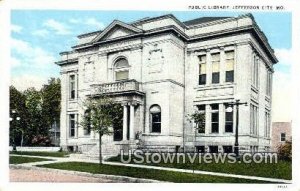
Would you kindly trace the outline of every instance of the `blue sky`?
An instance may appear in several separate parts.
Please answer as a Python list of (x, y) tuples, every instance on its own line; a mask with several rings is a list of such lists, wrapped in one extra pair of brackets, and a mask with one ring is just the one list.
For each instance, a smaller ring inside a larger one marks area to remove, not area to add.
[[(20, 89), (24, 89), (31, 85), (39, 88), (50, 77), (59, 77), (59, 67), (52, 62), (59, 60), (59, 53), (67, 50), (71, 50), (71, 46), (75, 45), (77, 40), (77, 35), (102, 29), (108, 25), (115, 19), (127, 22), (131, 22), (146, 17), (152, 17), (170, 13), (177, 17), (179, 20), (184, 21), (200, 17), (215, 16), (237, 16), (246, 13), (238, 12), (205, 12), (201, 11), (193, 12), (190, 11), (186, 12), (138, 11), (58, 11), (17, 10), (13, 10), (11, 14), (11, 35), (12, 39), (11, 58), (11, 68), (12, 84)], [(291, 69), (290, 52), (292, 44), (291, 36), (291, 27), (292, 17), (291, 13), (283, 12), (278, 13), (266, 12), (252, 13), (256, 21), (262, 30), (266, 35), (271, 45), (280, 61), (275, 67), (274, 84), (278, 80), (289, 80)]]

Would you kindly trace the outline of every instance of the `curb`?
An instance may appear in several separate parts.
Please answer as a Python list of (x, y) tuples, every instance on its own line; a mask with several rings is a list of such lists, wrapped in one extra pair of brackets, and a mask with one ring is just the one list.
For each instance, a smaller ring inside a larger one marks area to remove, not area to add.
[(19, 169), (32, 170), (36, 170), (48, 172), (56, 172), (65, 174), (78, 175), (87, 177), (100, 178), (105, 178), (118, 181), (123, 181), (126, 183), (166, 183), (166, 182), (150, 179), (135, 178), (126, 176), (111, 175), (103, 174), (96, 174), (85, 172), (71, 171), (67, 170), (55, 169), (45, 168), (33, 166), (25, 166), (18, 164), (19, 165), (14, 164), (10, 164), (9, 167), (11, 169)]

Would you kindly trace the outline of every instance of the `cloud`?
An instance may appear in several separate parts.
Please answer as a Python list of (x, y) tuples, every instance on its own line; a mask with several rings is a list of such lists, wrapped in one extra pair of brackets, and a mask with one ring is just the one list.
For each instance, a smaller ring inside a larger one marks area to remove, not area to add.
[(23, 28), (24, 27), (20, 27), (22, 26), (12, 24), (11, 27), (11, 31), (15, 33), (21, 33), (21, 32)]
[(31, 87), (33, 87), (38, 90), (42, 88), (45, 83), (46, 85), (47, 81), (47, 77), (42, 77), (25, 74), (26, 75), (16, 76), (18, 77), (13, 77), (11, 81), (11, 85), (12, 85), (18, 89), (18, 90), (23, 91)]
[(16, 63), (15, 67), (22, 67), (28, 69), (28, 68), (35, 69), (46, 69), (52, 66), (55, 61), (55, 57), (49, 52), (41, 48), (36, 46), (32, 46), (32, 45), (25, 41), (20, 40), (12, 38), (11, 40), (11, 44), (12, 52), (14, 56), (11, 58), (12, 64)]
[(292, 93), (291, 74), (282, 72), (280, 71), (275, 71), (273, 78), (273, 92), (272, 105), (273, 117), (272, 121), (275, 122), (290, 122), (292, 119), (292, 100), (293, 98)]
[(103, 23), (98, 21), (94, 18), (89, 18), (83, 23), (90, 26), (95, 27), (98, 29), (103, 29), (105, 26)]
[(275, 49), (275, 54), (277, 58), (279, 61), (279, 63), (287, 66), (291, 66), (293, 62), (292, 61), (293, 57), (292, 50), (290, 49)]
[(10, 63), (13, 68), (17, 67), (21, 65), (21, 61), (20, 60), (13, 57), (12, 56)]
[(31, 33), (36, 36), (45, 37), (49, 34), (49, 31), (45, 29), (42, 29), (34, 31)]
[(92, 18), (78, 19), (79, 18), (75, 19), (73, 18), (68, 21), (73, 24), (77, 24), (86, 25), (93, 28), (93, 29), (100, 30), (104, 28), (105, 27), (104, 23), (103, 23), (99, 21), (95, 18), (91, 17)]
[(53, 30), (56, 34), (61, 35), (66, 35), (71, 34), (69, 27), (66, 25), (53, 19), (50, 19), (46, 21), (43, 25)]

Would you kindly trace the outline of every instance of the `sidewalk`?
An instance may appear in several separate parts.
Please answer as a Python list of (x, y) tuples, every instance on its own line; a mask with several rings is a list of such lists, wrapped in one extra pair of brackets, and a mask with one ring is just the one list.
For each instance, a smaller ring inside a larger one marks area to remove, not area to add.
[[(232, 174), (215, 172), (203, 171), (199, 170), (181, 169), (176, 168), (160, 167), (156, 166), (144, 165), (128, 164), (116, 162), (109, 162), (103, 161), (103, 164), (111, 165), (120, 166), (132, 167), (137, 168), (152, 169), (170, 171), (177, 172), (190, 173), (207, 175), (218, 176), (236, 178), (248, 179), (265, 181), (277, 183), (285, 183), (289, 184), (293, 182), (290, 180), (271, 178), (253, 176), (243, 175)], [(37, 156), (17, 155), (10, 155), (12, 156), (33, 157), (50, 159), (54, 161), (45, 161), (29, 163), (20, 164), (18, 165), (30, 167), (31, 166), (41, 165), (54, 163), (67, 162), (84, 162), (95, 163), (99, 163), (99, 160), (92, 160), (69, 158), (49, 157)]]

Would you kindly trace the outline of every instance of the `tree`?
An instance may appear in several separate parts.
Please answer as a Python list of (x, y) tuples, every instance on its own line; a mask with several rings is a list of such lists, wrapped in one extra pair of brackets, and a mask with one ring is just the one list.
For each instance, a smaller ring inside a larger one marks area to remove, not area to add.
[(23, 92), (26, 98), (27, 122), (27, 132), (29, 132), (28, 137), (28, 138), (31, 142), (35, 136), (40, 135), (48, 135), (47, 129), (45, 129), (45, 121), (43, 120), (42, 109), (42, 103), (43, 101), (41, 92), (36, 90), (35, 88), (29, 88)]
[(60, 115), (61, 105), (60, 106), (61, 100), (61, 83), (59, 78), (50, 78), (52, 79), (48, 80), (48, 84), (44, 85), (42, 89), (41, 88), (42, 102), (42, 113), (44, 122), (46, 126), (50, 128), (54, 123), (59, 123), (60, 119)]
[(292, 141), (287, 141), (283, 144), (280, 144), (278, 147), (278, 155), (280, 159), (291, 161), (292, 159)]
[(80, 125), (85, 129), (90, 129), (95, 132), (99, 135), (99, 164), (102, 164), (102, 136), (105, 135), (109, 135), (113, 133), (113, 129), (114, 121), (118, 119), (119, 113), (122, 112), (122, 107), (110, 98), (106, 96), (102, 96), (98, 98), (88, 98), (84, 103), (85, 113), (81, 120)]
[(196, 127), (195, 125), (195, 145), (196, 143), (196, 135), (197, 131), (200, 132), (205, 132), (205, 114), (198, 111), (193, 112), (195, 113), (189, 114), (188, 113), (187, 118), (190, 123), (195, 123)]
[(14, 86), (10, 86), (10, 129), (9, 127), (10, 135), (10, 145), (14, 146), (13, 147), (13, 150), (16, 150), (16, 145), (20, 145), (25, 131), (26, 131), (26, 128), (25, 128), (27, 124), (26, 120), (27, 116), (26, 105), (26, 98), (23, 94), (23, 93), (17, 90)]

